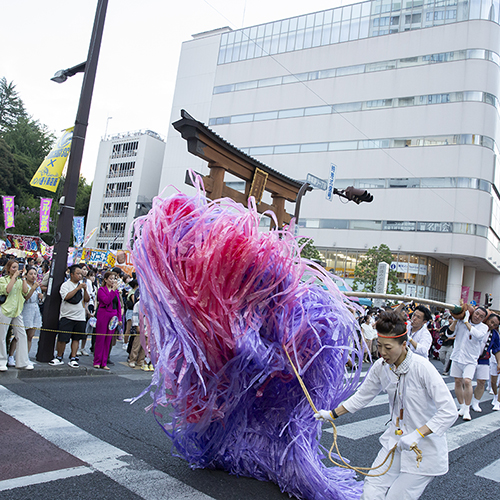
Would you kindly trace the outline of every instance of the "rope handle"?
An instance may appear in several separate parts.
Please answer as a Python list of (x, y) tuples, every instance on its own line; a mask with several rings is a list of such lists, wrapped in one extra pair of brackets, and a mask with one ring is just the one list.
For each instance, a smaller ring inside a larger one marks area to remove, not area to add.
[[(379, 477), (387, 473), (392, 466), (395, 454), (397, 448), (397, 444), (393, 446), (382, 463), (375, 467), (356, 467), (351, 465), (345, 461), (340, 452), (337, 441), (338, 434), (337, 429), (333, 421), (330, 421), (333, 429), (333, 442), (329, 450), (328, 456), (330, 461), (336, 466), (353, 470), (358, 473), (367, 477)], [(318, 413), (313, 401), (288, 352), (283, 344), (283, 348), (285, 352), (296, 377), (314, 413)], [(419, 467), (422, 457), (422, 453), (414, 443), (410, 449), (417, 454), (417, 467)], [(385, 464), (390, 457), (391, 459), (386, 471), (376, 474), (371, 474), (363, 471), (373, 471), (377, 470)], [(335, 462), (331, 456), (334, 448), (342, 463), (342, 464)]]

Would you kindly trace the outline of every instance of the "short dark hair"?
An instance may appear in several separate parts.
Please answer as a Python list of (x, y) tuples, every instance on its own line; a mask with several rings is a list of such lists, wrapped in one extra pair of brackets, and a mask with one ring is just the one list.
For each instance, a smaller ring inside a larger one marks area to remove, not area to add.
[(430, 321), (432, 319), (432, 315), (429, 309), (426, 307), (422, 305), (418, 305), (415, 309), (414, 312), (419, 311), (423, 313), (424, 314), (424, 318), (426, 321)]
[(479, 310), (483, 311), (487, 316), (488, 314), (488, 312), (486, 308), (482, 306), (477, 306), (479, 307), (476, 307), (475, 311)]
[(137, 287), (138, 285), (138, 281), (136, 279), (132, 279), (129, 283), (129, 285), (133, 288)]
[(81, 269), (81, 266), (78, 264), (74, 264), (69, 267), (69, 269), (70, 275), (74, 274), (76, 270), (77, 269)]

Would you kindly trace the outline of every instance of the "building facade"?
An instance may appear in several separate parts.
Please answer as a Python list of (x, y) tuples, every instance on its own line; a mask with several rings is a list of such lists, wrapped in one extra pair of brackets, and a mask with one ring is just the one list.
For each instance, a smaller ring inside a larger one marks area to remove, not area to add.
[[(359, 205), (326, 200), (324, 191), (315, 190), (303, 199), (299, 223), (301, 235), (312, 237), (329, 267), (350, 281), (356, 263), (368, 248), (384, 243), (390, 247), (403, 293), (457, 303), (461, 297), (483, 303), (487, 293), (493, 295), (493, 307), (500, 309), (500, 169), (497, 161), (499, 140), (500, 52), (499, 1), (429, 0), (398, 1), (373, 0), (233, 31), (227, 28), (197, 35), (183, 44), (170, 122), (178, 120), (182, 108), (243, 151), (292, 178), (305, 180), (308, 173), (326, 180), (332, 163), (336, 165), (336, 188), (352, 185), (372, 192), (375, 201)], [(185, 191), (184, 178), (187, 167), (207, 173), (204, 163), (187, 152), (185, 142), (173, 128), (169, 131), (160, 187), (173, 183)]]
[(161, 136), (151, 131), (130, 132), (103, 139), (100, 145), (91, 195), (86, 227), (86, 235), (96, 227), (98, 231), (87, 246), (110, 250), (123, 249), (127, 248), (127, 238), (130, 225), (135, 217), (137, 204), (151, 203), (152, 198), (158, 194), (158, 188), (165, 149), (165, 143)]

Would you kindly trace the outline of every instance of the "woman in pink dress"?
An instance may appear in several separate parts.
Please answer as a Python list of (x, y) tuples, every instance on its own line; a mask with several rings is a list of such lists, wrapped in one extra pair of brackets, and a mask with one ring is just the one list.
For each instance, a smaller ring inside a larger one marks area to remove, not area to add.
[(104, 274), (103, 284), (99, 289), (97, 295), (98, 306), (96, 316), (96, 324), (95, 331), (96, 335), (93, 367), (108, 370), (107, 363), (113, 334), (115, 333), (116, 326), (110, 331), (109, 326), (110, 320), (116, 316), (118, 320), (118, 324), (122, 324), (122, 317), (121, 306), (116, 273), (108, 271)]

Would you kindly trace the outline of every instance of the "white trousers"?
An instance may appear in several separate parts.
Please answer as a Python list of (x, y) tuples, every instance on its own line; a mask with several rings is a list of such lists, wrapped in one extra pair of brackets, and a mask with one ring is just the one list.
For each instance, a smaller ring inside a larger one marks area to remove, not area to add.
[(12, 323), (14, 336), (17, 341), (15, 356), (16, 362), (16, 368), (25, 368), (30, 362), (28, 355), (28, 348), (27, 335), (24, 326), (22, 314), (14, 318), (7, 317), (0, 311), (0, 367), (6, 367), (7, 365), (8, 354), (6, 348), (6, 338), (9, 327)]
[[(421, 496), (427, 486), (435, 476), (429, 476), (400, 472), (400, 466), (401, 452), (396, 450), (393, 463), (391, 467), (387, 473), (378, 477), (366, 477), (364, 482), (363, 493), (360, 500), (416, 500)], [(388, 450), (382, 447), (372, 466), (378, 466), (387, 456)], [(385, 471), (390, 459), (383, 466), (372, 473), (377, 473)]]

